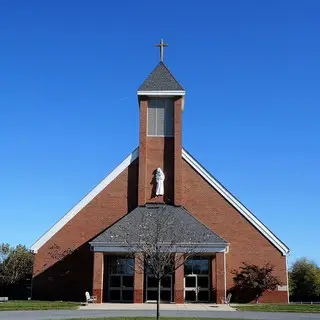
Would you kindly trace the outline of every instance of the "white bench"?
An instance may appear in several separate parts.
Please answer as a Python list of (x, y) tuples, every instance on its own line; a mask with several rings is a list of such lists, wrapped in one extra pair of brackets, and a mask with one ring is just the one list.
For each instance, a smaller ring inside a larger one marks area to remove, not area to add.
[(8, 297), (0, 297), (0, 302), (8, 302)]

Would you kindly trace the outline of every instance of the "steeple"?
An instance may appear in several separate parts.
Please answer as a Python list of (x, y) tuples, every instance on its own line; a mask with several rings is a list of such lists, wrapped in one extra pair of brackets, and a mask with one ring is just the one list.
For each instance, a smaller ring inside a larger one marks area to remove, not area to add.
[(139, 88), (137, 92), (138, 96), (146, 96), (144, 95), (151, 96), (155, 96), (159, 95), (164, 96), (185, 96), (185, 90), (173, 75), (163, 61), (163, 47), (169, 46), (163, 42), (162, 38), (159, 45), (158, 43), (156, 46), (160, 47), (160, 62), (145, 80)]
[[(184, 102), (185, 90), (176, 79), (163, 62), (163, 49), (166, 45), (162, 40), (158, 46), (160, 47), (160, 62), (150, 74), (139, 88), (137, 92), (139, 104), (140, 116), (139, 170), (138, 204), (142, 206), (149, 202), (157, 202), (180, 206), (181, 205), (182, 195), (182, 177), (181, 173), (182, 161), (182, 113)], [(162, 171), (164, 175), (164, 192), (157, 193), (154, 187), (157, 169)]]

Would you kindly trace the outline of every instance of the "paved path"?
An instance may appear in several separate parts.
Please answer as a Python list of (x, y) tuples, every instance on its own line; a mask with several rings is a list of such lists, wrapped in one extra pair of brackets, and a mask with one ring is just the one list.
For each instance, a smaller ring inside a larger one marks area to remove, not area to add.
[[(160, 310), (165, 311), (237, 311), (229, 305), (223, 304), (197, 303), (195, 304), (191, 303), (181, 304), (169, 303), (165, 303), (160, 305)], [(101, 304), (90, 304), (80, 307), (81, 310), (106, 310), (111, 311), (116, 310), (127, 311), (131, 310), (136, 311), (136, 310), (143, 311), (147, 311), (149, 310), (154, 311), (156, 307), (155, 303), (131, 304), (109, 303), (103, 303)]]
[[(93, 310), (88, 311), (84, 310), (58, 310), (54, 311), (0, 311), (0, 320), (38, 320), (61, 319), (81, 318), (92, 317), (131, 317), (135, 316), (137, 317), (141, 316), (150, 317), (155, 315), (155, 312), (150, 310), (121, 311)], [(162, 316), (167, 317), (171, 316), (178, 317), (210, 318), (220, 318), (233, 319), (238, 318), (242, 319), (273, 320), (307, 320), (320, 319), (320, 314), (314, 314), (282, 313), (274, 313), (252, 312), (231, 312), (227, 311), (223, 312), (219, 311), (165, 311), (160, 312)]]

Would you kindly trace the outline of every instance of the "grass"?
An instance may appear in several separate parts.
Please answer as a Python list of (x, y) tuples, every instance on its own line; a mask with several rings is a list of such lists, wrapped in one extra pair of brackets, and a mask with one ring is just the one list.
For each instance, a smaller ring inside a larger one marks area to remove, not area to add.
[(16, 301), (12, 300), (12, 301), (5, 302), (1, 302), (0, 305), (0, 311), (26, 310), (47, 310), (68, 309), (77, 309), (80, 304), (78, 303), (71, 302), (49, 301)]
[[(70, 320), (146, 320), (157, 319), (154, 317), (115, 317), (117, 318), (111, 317), (113, 318), (81, 318), (67, 319)], [(172, 317), (161, 317), (161, 319), (168, 320), (199, 320), (199, 318), (190, 318)], [(224, 320), (227, 318), (203, 318), (201, 319), (208, 320)], [(231, 320), (246, 320), (244, 319), (234, 319), (234, 318)]]
[(239, 305), (235, 306), (236, 309), (240, 311), (248, 311), (267, 312), (290, 312), (311, 313), (320, 313), (320, 305), (309, 305), (287, 304), (242, 304), (244, 305)]

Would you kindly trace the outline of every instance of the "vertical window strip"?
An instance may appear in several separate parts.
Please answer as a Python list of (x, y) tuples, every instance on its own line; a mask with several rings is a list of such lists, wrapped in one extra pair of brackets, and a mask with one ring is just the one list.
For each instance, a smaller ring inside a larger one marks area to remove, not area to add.
[(172, 99), (154, 98), (149, 100), (147, 113), (148, 111), (147, 119), (148, 123), (147, 126), (148, 132), (146, 133), (150, 136), (173, 136), (173, 130), (174, 122), (173, 120), (174, 116), (173, 107), (174, 103)]

